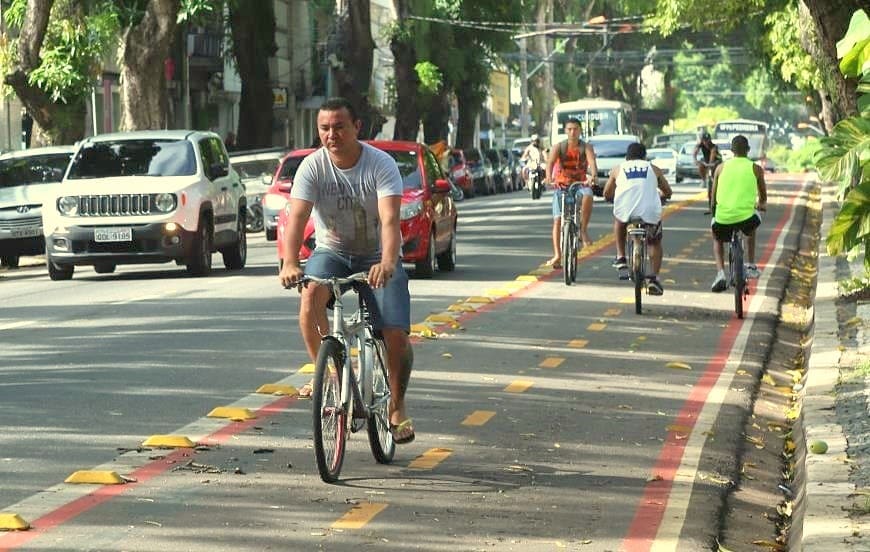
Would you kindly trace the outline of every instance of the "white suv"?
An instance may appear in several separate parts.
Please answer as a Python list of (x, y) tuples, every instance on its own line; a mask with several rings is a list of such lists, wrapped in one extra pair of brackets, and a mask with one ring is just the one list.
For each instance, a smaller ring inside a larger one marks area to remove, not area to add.
[(211, 271), (213, 251), (222, 253), (225, 267), (232, 270), (244, 268), (247, 249), (245, 233), (245, 188), (236, 172), (232, 169), (222, 140), (216, 133), (181, 130), (119, 132), (89, 137), (80, 143), (61, 184), (43, 210), (43, 227), (45, 236), (48, 271), (52, 280), (68, 280), (72, 277), (75, 265), (93, 265), (97, 273), (112, 273), (117, 265), (175, 261), (193, 275), (206, 275)]

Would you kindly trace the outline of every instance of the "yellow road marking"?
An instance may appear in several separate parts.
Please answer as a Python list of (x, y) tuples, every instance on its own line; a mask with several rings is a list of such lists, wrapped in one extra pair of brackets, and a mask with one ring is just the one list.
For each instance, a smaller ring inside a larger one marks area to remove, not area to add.
[(432, 469), (445, 460), (452, 454), (452, 449), (440, 448), (432, 448), (416, 458), (407, 466), (411, 469), (418, 469), (423, 470)]
[(514, 393), (521, 393), (525, 391), (530, 388), (533, 384), (533, 382), (525, 380), (516, 380), (503, 389), (505, 392)]
[(305, 363), (298, 371), (298, 373), (303, 374), (313, 374), (315, 370), (315, 367), (313, 363)]
[(582, 339), (575, 339), (568, 342), (568, 346), (572, 348), (584, 348), (588, 344), (588, 340)]
[(256, 391), (256, 393), (263, 394), (286, 395), (296, 395), (299, 391), (294, 387), (289, 385), (275, 384), (263, 384)]
[(668, 268), (662, 268), (659, 270), (659, 274), (665, 274), (670, 273), (671, 270)]
[(604, 313), (605, 316), (609, 316), (611, 317), (620, 315), (622, 311), (622, 309), (618, 308), (609, 308), (611, 309), (607, 309)]
[(536, 275), (532, 274), (528, 274), (524, 275), (521, 275), (516, 278), (516, 281), (525, 282), (534, 282), (538, 281), (538, 277)]
[(562, 364), (565, 360), (565, 358), (559, 357), (548, 357), (541, 361), (538, 366), (544, 368), (555, 368)]
[(472, 296), (465, 300), (466, 303), (487, 304), (493, 302), (493, 299), (489, 297), (477, 296)]
[(473, 426), (481, 426), (487, 423), (490, 419), (496, 415), (496, 411), (491, 411), (477, 410), (466, 417), (460, 425)]
[(604, 330), (607, 326), (607, 324), (603, 323), (592, 323), (586, 328), (590, 331), (600, 331)]
[(442, 323), (455, 323), (456, 319), (452, 316), (447, 314), (432, 314), (427, 317), (423, 322)]
[(618, 302), (624, 304), (629, 304), (634, 303), (634, 297), (632, 296), (628, 296), (621, 298)]
[(359, 529), (363, 527), (373, 519), (378, 514), (386, 508), (388, 504), (378, 503), (358, 504), (331, 525), (333, 529)]
[(471, 305), (462, 303), (456, 303), (448, 306), (448, 311), (453, 312), (473, 312), (477, 309)]

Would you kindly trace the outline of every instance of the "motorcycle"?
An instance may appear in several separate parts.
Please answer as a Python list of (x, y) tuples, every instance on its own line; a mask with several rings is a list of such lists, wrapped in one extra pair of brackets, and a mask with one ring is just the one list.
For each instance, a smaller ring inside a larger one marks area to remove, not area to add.
[(541, 197), (543, 189), (544, 172), (543, 167), (540, 163), (532, 166), (529, 170), (529, 187), (531, 192), (531, 196), (534, 201)]
[(264, 221), (262, 201), (271, 182), (271, 175), (265, 175), (256, 179), (250, 179), (245, 183), (246, 187), (246, 232), (251, 233), (263, 232), (264, 228)]

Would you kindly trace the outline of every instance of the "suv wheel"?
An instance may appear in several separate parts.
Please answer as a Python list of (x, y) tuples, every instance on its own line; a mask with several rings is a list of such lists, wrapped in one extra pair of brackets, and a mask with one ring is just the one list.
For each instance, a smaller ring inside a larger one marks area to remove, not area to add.
[(52, 281), (56, 281), (71, 280), (73, 275), (75, 266), (73, 265), (59, 265), (55, 263), (49, 258), (47, 262), (49, 276)]
[(186, 267), (188, 273), (194, 276), (205, 276), (210, 273), (212, 265), (212, 237), (211, 226), (208, 220), (202, 215), (200, 221), (197, 231), (197, 234), (192, 245), (190, 256), (187, 260)]
[(10, 269), (14, 269), (19, 267), (19, 255), (14, 254), (4, 255), (5, 256), (0, 257), (0, 266), (2, 266)]
[(239, 270), (245, 267), (246, 261), (247, 246), (246, 241), (246, 228), (245, 219), (241, 214), (238, 218), (237, 229), (237, 240), (235, 244), (221, 251), (223, 257), (224, 265), (228, 270)]

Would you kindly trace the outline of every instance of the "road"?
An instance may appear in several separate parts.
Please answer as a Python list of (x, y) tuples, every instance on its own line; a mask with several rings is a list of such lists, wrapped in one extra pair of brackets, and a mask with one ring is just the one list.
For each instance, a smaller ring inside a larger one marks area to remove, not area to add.
[[(597, 201), (590, 230), (597, 243), (582, 255), (577, 286), (564, 286), (560, 272), (539, 267), (550, 255), (550, 194), (535, 202), (522, 192), (461, 202), (457, 271), (411, 282), (413, 322), (449, 312), (457, 323), (430, 322), (437, 338), (415, 338), (415, 368), (408, 402), (417, 427), (417, 441), (399, 448), (392, 467), (374, 464), (364, 434), (352, 435), (340, 485), (322, 484), (314, 466), (309, 400), (254, 393), (263, 383), (302, 384), (310, 377), (297, 327), (298, 294), (278, 287), (274, 245), (251, 237), (247, 269), (234, 273), (219, 269), (209, 278), (191, 278), (175, 265), (122, 266), (111, 276), (80, 268), (69, 282), (50, 282), (43, 266), (0, 273), (0, 511), (18, 515), (33, 526), (29, 531), (0, 534), (0, 550), (354, 550), (362, 546), (374, 550), (709, 550), (718, 534), (723, 497), (740, 470), (738, 459), (747, 404), (771, 344), (779, 300), (804, 218), (807, 184), (797, 177), (771, 177), (769, 209), (758, 237), (761, 268), (746, 321), (733, 317), (733, 295), (708, 290), (714, 275), (708, 226), (696, 181), (677, 185), (665, 222), (664, 296), (645, 298), (644, 315), (635, 315), (630, 284), (616, 280), (608, 204)], [(129, 479), (122, 485), (72, 485), (63, 481), (78, 470), (111, 470)], [(186, 435), (199, 447), (169, 450), (140, 446), (152, 435)], [(235, 422), (205, 416), (219, 406), (241, 406), (256, 412), (255, 420)], [(447, 311), (455, 303), (471, 311)], [(468, 302), (483, 296), (493, 302)]]

